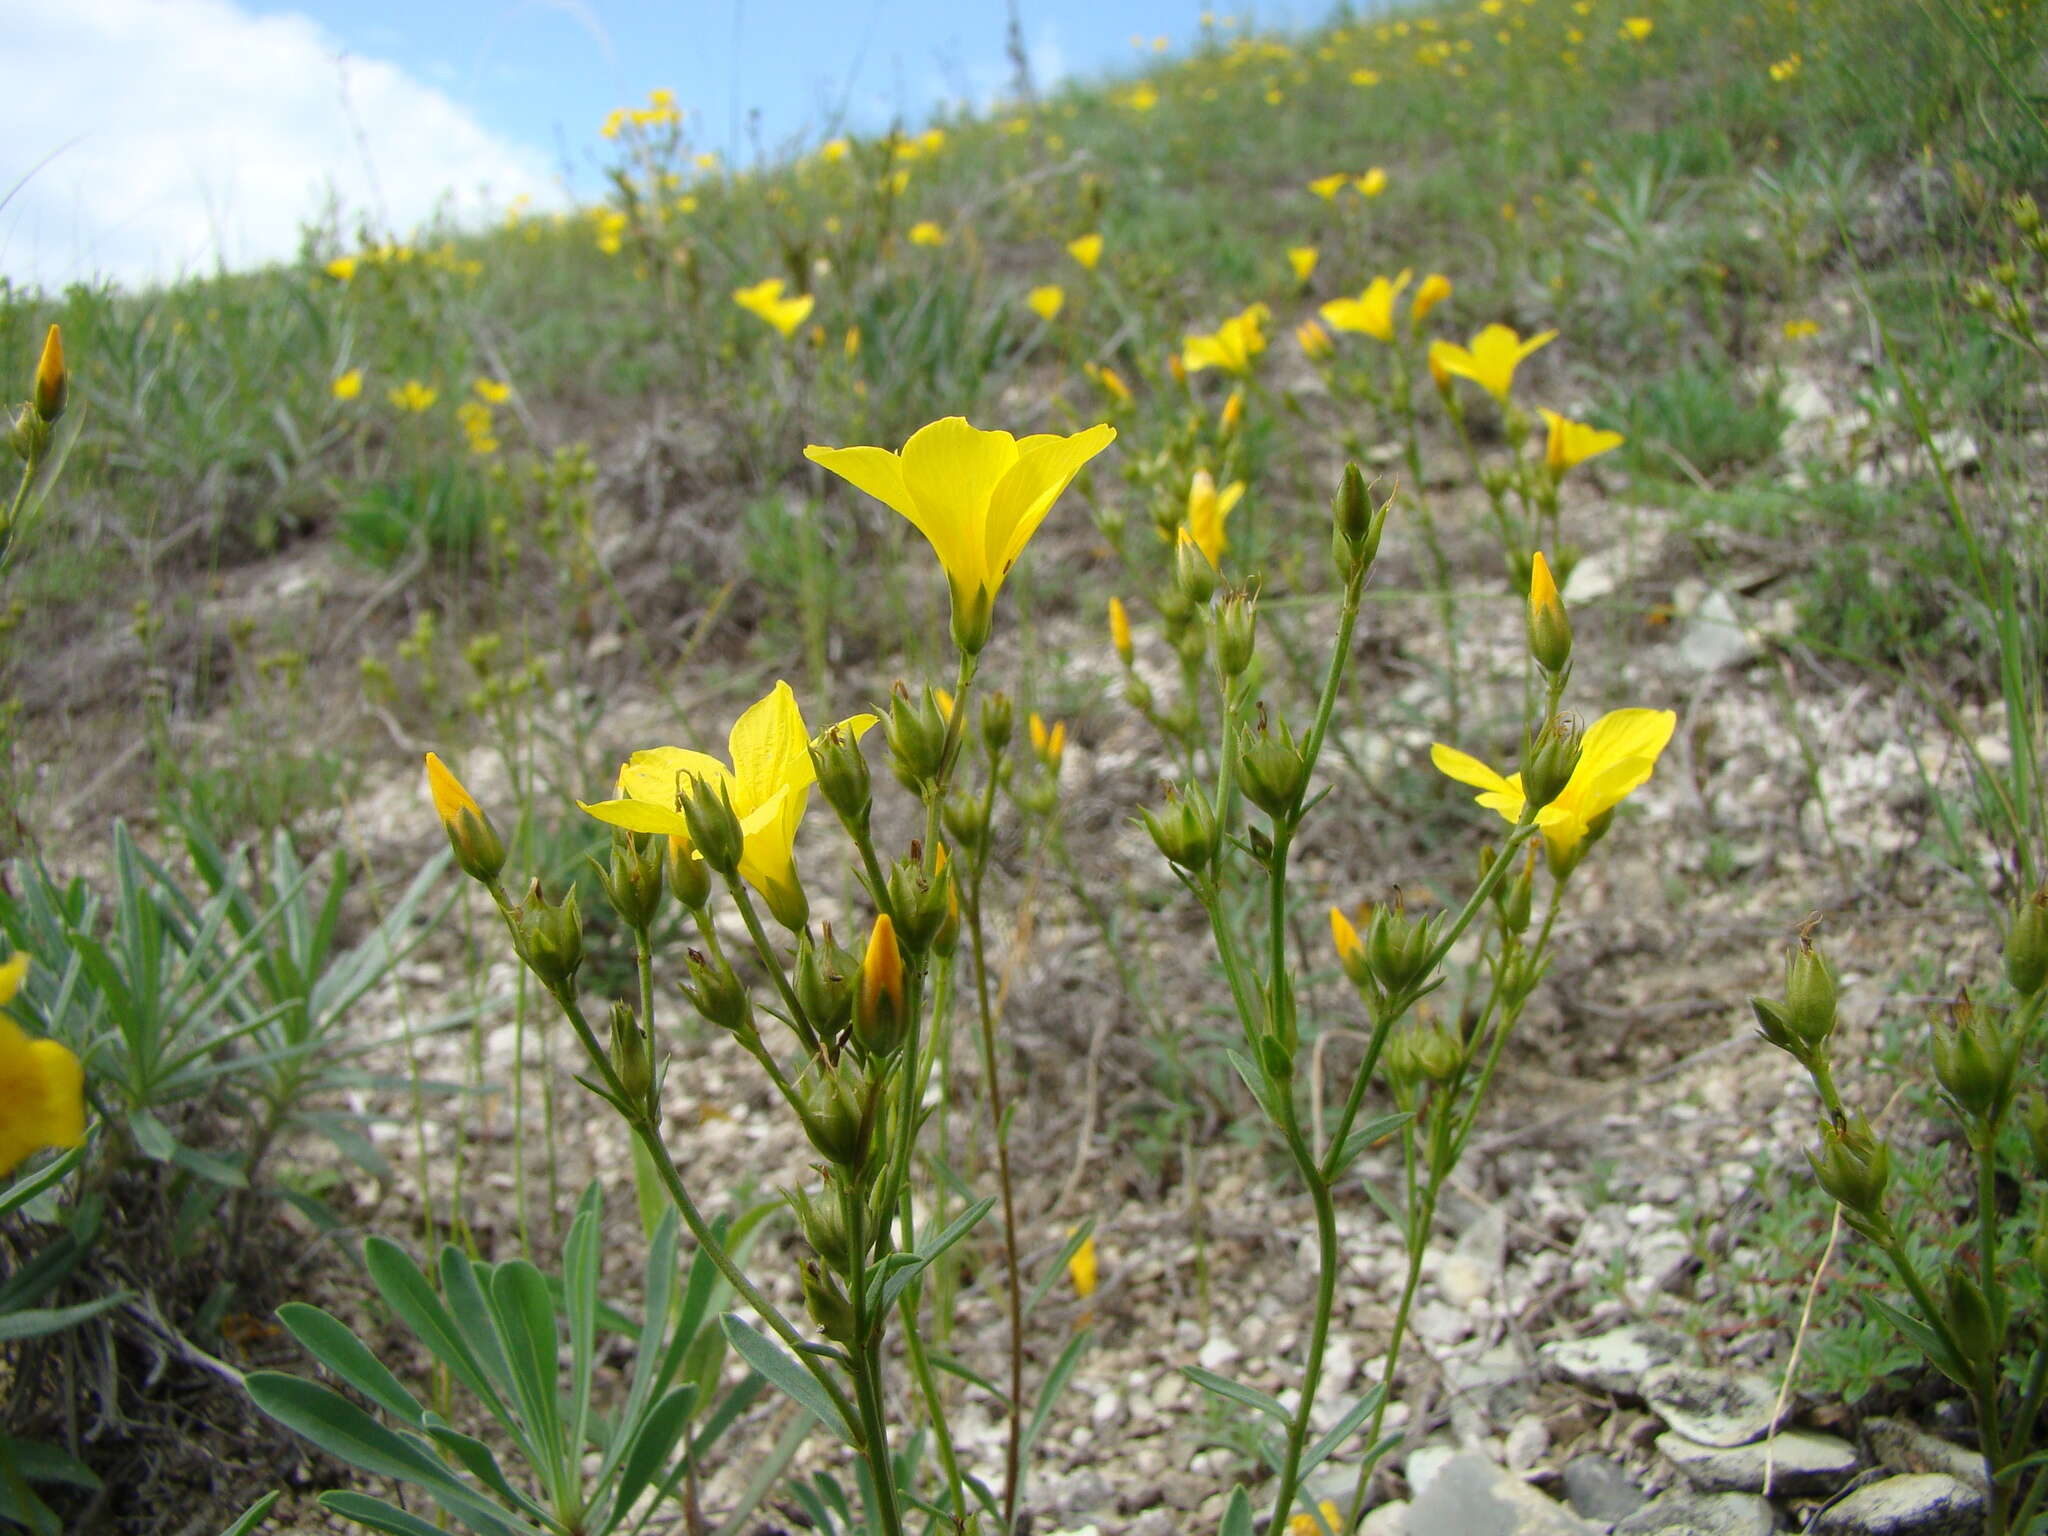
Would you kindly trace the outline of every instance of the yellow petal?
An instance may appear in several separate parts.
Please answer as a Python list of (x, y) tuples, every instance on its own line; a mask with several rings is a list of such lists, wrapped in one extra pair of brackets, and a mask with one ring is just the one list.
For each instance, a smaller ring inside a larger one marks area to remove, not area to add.
[(604, 823), (632, 832), (682, 836), (688, 836), (687, 821), (681, 812), (629, 797), (594, 803), (575, 801), (579, 808)]
[(690, 781), (703, 778), (715, 784), (729, 784), (732, 776), (726, 766), (710, 755), (689, 749), (670, 747), (637, 750), (620, 769), (617, 782), (621, 794), (633, 799), (674, 809), (678, 794), (687, 791)]
[(83, 1070), (76, 1056), (53, 1039), (32, 1040), (12, 1019), (0, 1014), (0, 1176), (5, 1174), (38, 1149), (79, 1145), (84, 1135)]
[(1582, 743), (1581, 764), (1594, 763), (1597, 774), (1609, 763), (1624, 758), (1646, 757), (1654, 761), (1668, 743), (1675, 729), (1676, 715), (1674, 711), (1642, 708), (1628, 708), (1607, 713), (1589, 728)]
[(785, 681), (777, 681), (770, 693), (747, 709), (730, 729), (729, 744), (734, 780), (734, 808), (743, 820), (779, 789), (803, 789), (811, 783), (815, 774), (808, 750), (810, 738), (792, 689)]
[(1470, 755), (1441, 743), (1435, 743), (1431, 750), (1431, 762), (1440, 772), (1456, 781), (1499, 795), (1509, 795), (1518, 802), (1522, 798), (1518, 786), (1511, 783), (1494, 770)]
[(1087, 461), (1108, 447), (1117, 435), (1114, 426), (1099, 424), (1067, 438), (1027, 439), (1028, 448), (994, 489), (987, 509), (986, 558), (993, 576), (991, 593), (1001, 582), (1056, 501)]
[(978, 587), (993, 590), (996, 581), (990, 567), (986, 531), (991, 497), (998, 483), (1020, 460), (1017, 442), (1009, 432), (976, 430), (963, 417), (948, 417), (915, 432), (903, 449), (904, 479), (926, 522), (920, 524), (954, 583), (956, 594), (972, 595)]
[(25, 980), (29, 964), (29, 955), (24, 951), (17, 951), (4, 962), (0, 962), (0, 1006), (4, 1006), (16, 996)]

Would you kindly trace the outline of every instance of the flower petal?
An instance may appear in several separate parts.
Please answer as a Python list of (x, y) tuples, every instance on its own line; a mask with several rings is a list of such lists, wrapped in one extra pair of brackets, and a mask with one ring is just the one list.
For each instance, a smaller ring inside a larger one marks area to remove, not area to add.
[(815, 776), (808, 750), (810, 738), (794, 694), (787, 681), (778, 681), (768, 695), (748, 708), (732, 726), (728, 739), (735, 781), (734, 806), (743, 821), (780, 789), (799, 789), (809, 785)]
[(687, 790), (690, 780), (704, 779), (716, 784), (730, 784), (732, 776), (727, 766), (708, 754), (684, 748), (658, 747), (636, 751), (620, 769), (617, 786), (622, 796), (674, 810), (678, 794)]
[(1519, 805), (1523, 798), (1517, 785), (1502, 777), (1499, 773), (1470, 755), (1441, 743), (1434, 743), (1431, 750), (1432, 764), (1442, 773), (1456, 781), (1487, 791), (1492, 795), (1508, 795)]
[(620, 798), (596, 803), (575, 802), (579, 808), (604, 823), (632, 832), (688, 836), (687, 820), (680, 812), (640, 799)]
[(947, 417), (922, 428), (906, 442), (903, 452), (904, 478), (923, 518), (919, 525), (933, 545), (957, 593), (970, 596), (984, 586), (992, 592), (998, 580), (987, 566), (985, 532), (991, 495), (1006, 473), (1018, 462), (1018, 445), (1009, 432), (977, 430), (962, 417)]
[(988, 505), (985, 549), (991, 575), (991, 591), (1000, 584), (1057, 499), (1084, 465), (1117, 438), (1115, 427), (1100, 424), (1070, 436), (1042, 440), (1021, 456), (995, 487)]

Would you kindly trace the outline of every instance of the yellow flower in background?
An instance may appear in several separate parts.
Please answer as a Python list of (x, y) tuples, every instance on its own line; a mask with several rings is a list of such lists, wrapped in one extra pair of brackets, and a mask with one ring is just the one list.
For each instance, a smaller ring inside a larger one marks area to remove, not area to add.
[(1125, 99), (1125, 104), (1132, 110), (1139, 113), (1148, 113), (1156, 107), (1160, 99), (1159, 92), (1151, 83), (1145, 82), (1133, 89)]
[(1030, 289), (1026, 300), (1028, 307), (1044, 321), (1050, 322), (1058, 316), (1064, 304), (1064, 289), (1057, 285), (1043, 285)]
[(851, 151), (850, 141), (844, 137), (836, 137), (822, 144), (819, 151), (820, 158), (829, 164), (836, 164), (845, 159)]
[[(8, 1014), (0, 1011), (0, 1177), (4, 1177), (35, 1151), (80, 1146), (84, 1138), (83, 1069), (75, 1054), (56, 1040), (30, 1038)], [(30, 957), (19, 951), (0, 964), (0, 1009), (13, 1000), (26, 978)]]
[(1081, 1241), (1068, 1261), (1067, 1267), (1070, 1280), (1078, 1297), (1083, 1300), (1091, 1298), (1097, 1288), (1098, 1272), (1097, 1255), (1093, 1235), (1091, 1234)]
[(1453, 293), (1453, 285), (1447, 277), (1439, 273), (1432, 273), (1425, 277), (1419, 286), (1411, 303), (1410, 319), (1411, 327), (1417, 331), (1430, 312)]
[(1319, 249), (1313, 246), (1300, 246), (1287, 249), (1287, 258), (1295, 279), (1299, 283), (1306, 284), (1314, 273), (1319, 257)]
[(1799, 52), (1795, 52), (1769, 65), (1769, 78), (1775, 83), (1784, 83), (1797, 77), (1803, 69), (1803, 57)]
[(1108, 622), (1113, 649), (1126, 666), (1130, 665), (1133, 657), (1133, 636), (1127, 612), (1119, 597), (1112, 596), (1108, 603)]
[(1340, 331), (1362, 333), (1384, 342), (1392, 342), (1394, 335), (1394, 305), (1412, 278), (1412, 271), (1405, 269), (1393, 280), (1378, 275), (1358, 297), (1332, 300), (1322, 305), (1319, 312), (1332, 328)]
[(1333, 200), (1338, 192), (1351, 180), (1347, 173), (1338, 172), (1319, 177), (1307, 183), (1308, 190), (1327, 202)]
[(1028, 717), (1027, 728), (1032, 750), (1041, 763), (1056, 774), (1062, 762), (1066, 740), (1065, 721), (1056, 721), (1049, 727), (1041, 715), (1034, 710)]
[(1369, 68), (1360, 68), (1353, 71), (1350, 76), (1351, 83), (1363, 87), (1375, 86), (1380, 83), (1382, 78), (1379, 73)]
[(1342, 1529), (1341, 1511), (1334, 1500), (1322, 1500), (1318, 1508), (1323, 1523), (1318, 1522), (1317, 1517), (1306, 1512), (1297, 1513), (1291, 1517), (1286, 1530), (1286, 1536), (1323, 1536), (1324, 1531), (1338, 1531)]
[(908, 169), (897, 169), (889, 174), (882, 183), (888, 190), (892, 196), (900, 198), (905, 194), (912, 178)]
[(1363, 197), (1374, 198), (1382, 194), (1386, 188), (1388, 180), (1387, 174), (1383, 168), (1375, 166), (1371, 168), (1355, 182), (1356, 189)]
[(1807, 339), (1819, 334), (1821, 328), (1819, 323), (1809, 318), (1795, 318), (1785, 322), (1782, 328), (1782, 334), (1786, 340), (1794, 341)]
[[(1587, 836), (1593, 825), (1651, 777), (1657, 760), (1675, 730), (1674, 711), (1634, 708), (1615, 711), (1604, 716), (1585, 733), (1577, 766), (1557, 798), (1537, 812), (1535, 820), (1553, 856), (1569, 856)], [(1525, 805), (1520, 773), (1505, 777), (1469, 755), (1438, 742), (1432, 748), (1432, 763), (1446, 776), (1484, 791), (1475, 800), (1513, 824), (1520, 821)]]
[(1119, 373), (1112, 368), (1098, 365), (1092, 362), (1084, 362), (1082, 366), (1084, 374), (1099, 386), (1118, 404), (1128, 404), (1133, 398), (1131, 389)]
[(923, 220), (914, 224), (909, 231), (908, 238), (912, 244), (924, 247), (934, 247), (944, 245), (947, 236), (935, 221)]
[[(763, 896), (780, 922), (799, 927), (806, 904), (794, 866), (794, 844), (815, 775), (809, 750), (812, 740), (790, 685), (779, 680), (769, 694), (745, 710), (729, 731), (730, 766), (705, 753), (671, 746), (636, 751), (619, 770), (616, 799), (578, 806), (602, 822), (630, 831), (688, 838), (688, 824), (679, 804), (693, 783), (701, 782), (728, 795), (745, 837), (738, 873)], [(873, 714), (858, 714), (830, 729), (851, 732), (856, 740), (876, 723)]]
[(1221, 434), (1227, 436), (1235, 431), (1243, 420), (1245, 396), (1242, 387), (1232, 388), (1218, 414), (1218, 429)]
[(1081, 467), (1115, 440), (1116, 430), (1104, 423), (1069, 436), (1046, 434), (1016, 438), (1006, 432), (975, 429), (962, 417), (948, 417), (918, 430), (897, 454), (878, 447), (807, 447), (804, 455), (906, 517), (928, 539), (950, 584), (953, 636), (964, 653), (977, 654), (987, 642), (995, 598), (1024, 547)]
[(1505, 405), (1518, 365), (1557, 336), (1556, 330), (1544, 331), (1524, 341), (1511, 327), (1495, 323), (1487, 326), (1473, 338), (1469, 348), (1441, 341), (1432, 345), (1430, 352), (1432, 369), (1440, 367), (1445, 375), (1469, 378)]
[(1186, 529), (1213, 569), (1219, 569), (1227, 544), (1224, 529), (1224, 520), (1245, 493), (1245, 482), (1234, 481), (1219, 490), (1208, 470), (1197, 470), (1192, 478), (1187, 502)]
[(741, 308), (757, 316), (787, 338), (810, 316), (815, 305), (815, 296), (806, 294), (786, 298), (782, 295), (785, 285), (781, 278), (769, 278), (733, 292), (733, 300)]
[(843, 337), (842, 348), (844, 357), (849, 361), (857, 359), (860, 353), (862, 344), (862, 329), (856, 324), (848, 327)]
[(1104, 243), (1103, 236), (1098, 233), (1087, 233), (1067, 243), (1066, 248), (1071, 257), (1085, 269), (1091, 271), (1096, 268), (1102, 254)]
[(350, 256), (339, 256), (327, 262), (324, 269), (327, 275), (341, 283), (349, 283), (359, 267), (357, 259)]
[(1296, 326), (1294, 334), (1304, 354), (1313, 361), (1319, 361), (1332, 355), (1335, 350), (1335, 344), (1328, 331), (1316, 320), (1308, 319)]
[(1264, 303), (1256, 303), (1227, 320), (1214, 333), (1186, 336), (1181, 357), (1183, 365), (1189, 373), (1215, 367), (1240, 378), (1249, 374), (1257, 358), (1267, 346), (1263, 327), (1272, 312)]
[(405, 383), (389, 390), (386, 397), (397, 410), (411, 414), (420, 414), (431, 408), (438, 398), (438, 392), (416, 379), (408, 379)]
[(481, 377), (474, 381), (473, 390), (480, 400), (489, 404), (500, 404), (509, 399), (512, 392), (510, 384), (487, 377)]
[(332, 397), (338, 401), (346, 402), (355, 400), (360, 396), (364, 381), (363, 369), (353, 367), (333, 379), (330, 388)]
[(1539, 413), (1548, 428), (1545, 456), (1546, 468), (1554, 480), (1562, 479), (1563, 475), (1578, 464), (1611, 450), (1625, 441), (1623, 434), (1571, 420), (1550, 410), (1539, 408)]
[(1621, 35), (1632, 41), (1640, 42), (1648, 38), (1654, 30), (1654, 23), (1650, 18), (1638, 16), (1626, 18), (1622, 23), (1620, 30)]

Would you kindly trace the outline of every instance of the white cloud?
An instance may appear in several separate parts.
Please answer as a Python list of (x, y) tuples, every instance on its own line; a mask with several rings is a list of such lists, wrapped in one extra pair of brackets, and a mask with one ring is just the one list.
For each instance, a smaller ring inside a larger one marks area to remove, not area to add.
[(217, 260), (236, 268), (293, 255), (302, 223), (318, 216), (332, 193), (346, 210), (365, 210), (381, 227), (407, 231), (445, 204), (458, 213), (501, 207), (517, 194), (556, 202), (555, 179), (541, 153), (493, 134), (449, 96), (383, 60), (348, 55), (315, 21), (297, 14), (254, 15), (225, 0), (69, 0), (11, 9), (0, 61), (0, 144), (19, 161), (0, 161), (0, 190), (28, 175), (0, 213), (0, 274), (48, 287), (95, 274), (134, 284), (212, 268)]

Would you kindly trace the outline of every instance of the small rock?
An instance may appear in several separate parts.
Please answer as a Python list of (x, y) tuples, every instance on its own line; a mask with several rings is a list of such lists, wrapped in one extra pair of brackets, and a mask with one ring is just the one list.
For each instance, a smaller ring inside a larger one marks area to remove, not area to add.
[(1775, 1516), (1770, 1501), (1749, 1493), (1704, 1494), (1689, 1492), (1668, 1493), (1613, 1526), (1613, 1536), (1769, 1536), (1775, 1528)]
[(1538, 1356), (1552, 1373), (1588, 1389), (1626, 1396), (1639, 1396), (1642, 1378), (1655, 1368), (1681, 1359), (1686, 1347), (1682, 1336), (1651, 1324), (1628, 1324), (1586, 1340), (1554, 1342), (1543, 1347)]
[(1220, 1373), (1239, 1359), (1241, 1353), (1237, 1345), (1228, 1338), (1220, 1334), (1213, 1334), (1202, 1346), (1197, 1357), (1197, 1363), (1204, 1369)]
[(1455, 1454), (1414, 1501), (1405, 1524), (1419, 1536), (1438, 1532), (1460, 1536), (1598, 1536), (1598, 1530), (1517, 1478), (1476, 1453)]
[(1984, 1528), (1985, 1495), (1980, 1488), (1944, 1473), (1895, 1476), (1860, 1487), (1823, 1511), (1808, 1529), (1818, 1536), (1973, 1536)]
[[(1768, 1492), (1779, 1495), (1833, 1492), (1862, 1465), (1856, 1447), (1836, 1437), (1790, 1429), (1765, 1440), (1734, 1448), (1713, 1447), (1694, 1442), (1672, 1431), (1657, 1437), (1656, 1448), (1698, 1488), (1708, 1492)], [(1767, 1470), (1771, 1487), (1764, 1488)]]
[(1408, 1515), (1410, 1504), (1403, 1500), (1392, 1500), (1377, 1507), (1368, 1513), (1358, 1527), (1358, 1536), (1409, 1536)]
[(1508, 1467), (1518, 1473), (1526, 1473), (1537, 1465), (1550, 1448), (1550, 1433), (1543, 1419), (1535, 1414), (1522, 1414), (1511, 1426), (1504, 1443), (1504, 1458)]
[(1741, 1446), (1762, 1438), (1773, 1426), (1779, 1396), (1771, 1380), (1754, 1372), (1731, 1372), (1677, 1364), (1658, 1368), (1643, 1379), (1642, 1392), (1649, 1408), (1672, 1430), (1696, 1443), (1720, 1447)]
[(1404, 1465), (1404, 1474), (1412, 1495), (1419, 1497), (1427, 1488), (1446, 1464), (1457, 1454), (1454, 1448), (1441, 1444), (1421, 1445), (1410, 1453)]
[(1878, 1463), (1894, 1473), (1942, 1473), (1988, 1489), (1988, 1470), (1982, 1457), (1968, 1449), (1927, 1433), (1903, 1419), (1871, 1418), (1861, 1426), (1869, 1451)]
[(1760, 646), (1744, 625), (1729, 595), (1717, 589), (1709, 592), (1687, 622), (1675, 648), (1678, 661), (1685, 669), (1703, 675), (1743, 665), (1760, 654)]
[(1178, 1536), (1179, 1527), (1174, 1514), (1164, 1509), (1154, 1508), (1134, 1519), (1126, 1528), (1126, 1536)]
[(1575, 1457), (1563, 1467), (1562, 1480), (1566, 1497), (1576, 1512), (1592, 1521), (1612, 1522), (1633, 1514), (1645, 1504), (1647, 1496), (1612, 1459), (1596, 1454), (1586, 1454)]

